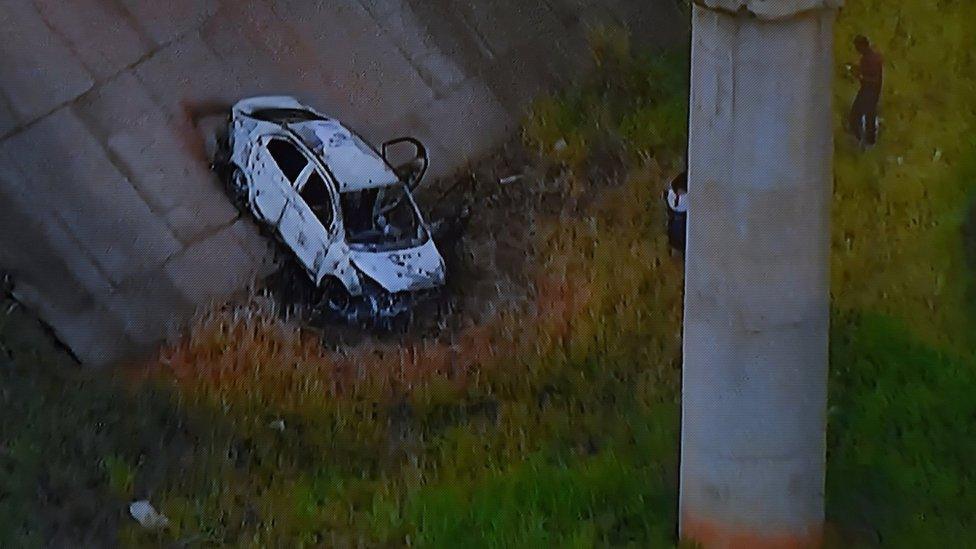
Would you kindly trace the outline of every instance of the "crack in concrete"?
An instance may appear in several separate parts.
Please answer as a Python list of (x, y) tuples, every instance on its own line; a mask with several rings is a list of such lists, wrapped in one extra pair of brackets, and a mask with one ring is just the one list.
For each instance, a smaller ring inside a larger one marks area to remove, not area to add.
[(135, 174), (122, 159), (122, 158), (109, 147), (105, 136), (97, 134), (88, 117), (73, 105), (68, 107), (81, 120), (85, 127), (102, 149), (111, 164), (125, 180), (128, 185), (136, 194), (153, 216), (160, 220), (175, 241), (185, 245), (167, 221), (166, 216), (176, 207), (161, 211), (155, 207), (148, 194), (133, 182), (137, 179)]
[[(76, 96), (56, 105), (47, 111), (23, 123), (17, 125), (5, 132), (0, 134), (0, 142), (21, 133), (62, 109), (73, 105), (84, 100), (127, 71), (132, 71), (133, 76), (139, 80), (141, 84), (145, 85), (134, 69), (154, 56), (171, 43), (167, 43), (150, 51), (133, 62), (123, 67), (116, 72), (106, 77), (103, 81), (95, 83), (85, 91)], [(7, 99), (0, 89), (0, 100)], [(11, 111), (19, 119), (21, 118), (15, 111)], [(154, 96), (154, 102), (158, 102)]]
[(214, 226), (203, 233), (191, 239), (184, 241), (180, 240), (180, 242), (185, 244), (183, 248), (172, 253), (165, 259), (162, 265), (164, 266), (183, 251), (207, 240), (211, 238), (218, 233), (231, 227), (241, 218), (242, 214), (240, 212), (229, 221)]
[[(10, 114), (13, 119), (14, 125), (10, 129), (12, 130), (18, 126), (21, 122), (21, 116), (16, 111), (12, 103), (4, 90), (0, 88), (0, 109), (6, 110)], [(0, 136), (0, 142), (5, 137)]]
[(75, 59), (84, 69), (90, 82), (88, 90), (95, 86), (95, 77), (94, 72), (91, 67), (87, 64), (79, 53), (74, 43), (49, 21), (44, 12), (38, 5), (36, 0), (31, 3), (35, 12), (44, 25), (54, 36), (58, 38)]
[[(376, 26), (380, 28), (383, 33), (390, 41), (415, 72), (422, 82), (430, 89), (433, 99), (436, 100), (444, 98), (457, 84), (444, 89), (434, 81), (430, 74), (416, 61), (417, 57), (406, 48), (402, 40), (394, 35), (389, 28), (389, 23), (383, 21), (391, 16), (377, 17), (374, 11), (369, 9), (362, 1), (360, 3)], [(434, 53), (447, 57), (441, 48), (429, 44), (431, 37), (427, 33), (421, 40), (431, 51), (418, 58), (425, 58)], [(409, 19), (413, 27), (419, 27), (416, 14), (410, 6), (404, 6), (404, 10), (410, 13)], [(405, 19), (408, 17), (400, 16)]]
[(152, 46), (148, 49), (151, 51), (157, 49), (160, 45), (151, 37), (149, 33), (121, 0), (99, 0), (105, 5), (115, 12), (126, 21), (144, 43)]

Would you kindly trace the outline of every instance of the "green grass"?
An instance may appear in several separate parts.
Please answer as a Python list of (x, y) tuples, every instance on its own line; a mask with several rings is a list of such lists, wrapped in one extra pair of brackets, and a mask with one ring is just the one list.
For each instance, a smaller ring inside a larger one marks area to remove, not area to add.
[[(57, 534), (68, 540), (93, 539), (143, 546), (176, 539), (239, 546), (401, 545), (510, 547), (673, 546), (676, 502), (681, 273), (668, 257), (657, 200), (660, 185), (684, 150), (687, 60), (685, 53), (633, 54), (624, 34), (606, 30), (593, 34), (596, 69), (571, 90), (540, 100), (525, 124), (525, 139), (553, 168), (564, 167), (563, 193), (591, 197), (584, 207), (537, 226), (533, 255), (544, 268), (533, 293), (545, 315), (513, 317), (465, 333), (455, 357), (447, 347), (370, 348), (346, 358), (332, 356), (288, 325), (260, 315), (218, 315), (197, 327), (192, 339), (164, 353), (160, 373), (147, 382), (125, 382), (60, 373), (59, 369), (0, 368), (0, 546), (39, 546)], [(849, 4), (838, 21), (832, 332), (827, 512), (839, 545), (971, 546), (976, 525), (973, 475), (976, 366), (973, 287), (976, 238), (964, 239), (976, 178), (976, 77), (968, 21), (976, 20), (976, 4), (960, 0), (935, 2), (865, 0)], [(854, 86), (840, 77), (843, 63), (852, 59), (850, 36), (868, 33), (888, 59), (881, 143), (862, 154), (839, 129)], [(174, 524), (169, 532), (148, 534), (126, 516), (125, 503), (147, 496)], [(630, 166), (626, 182), (610, 183), (601, 179), (623, 165)]]
[[(859, 31), (868, 34), (887, 58), (886, 88), (882, 106), (883, 131), (878, 148), (862, 154), (838, 131), (834, 212), (833, 295), (835, 310), (832, 341), (827, 510), (830, 519), (861, 541), (899, 547), (966, 546), (976, 541), (976, 486), (970, 465), (974, 452), (973, 440), (976, 385), (972, 263), (967, 263), (964, 229), (971, 209), (976, 172), (976, 141), (971, 130), (976, 126), (976, 65), (971, 54), (976, 41), (964, 22), (976, 19), (976, 5), (965, 1), (911, 2), (851, 2), (839, 20), (837, 36), (838, 65), (852, 57), (850, 39)], [(840, 79), (836, 88), (838, 126), (854, 92), (854, 83)]]
[[(632, 50), (628, 34), (611, 26), (594, 29), (590, 36), (595, 68), (573, 88), (559, 95), (539, 99), (525, 125), (526, 139), (542, 154), (564, 163), (583, 177), (588, 176), (586, 168), (610, 152), (626, 153), (632, 159), (668, 159), (683, 153), (687, 128), (687, 104), (688, 68), (687, 52), (679, 49), (656, 52), (636, 52)], [(565, 142), (565, 147), (556, 147), (561, 141)]]
[[(130, 521), (125, 508), (133, 498), (155, 496), (162, 485), (183, 474), (181, 459), (186, 451), (189, 459), (182, 465), (196, 469), (212, 446), (220, 443), (219, 420), (195, 418), (174, 404), (175, 396), (163, 389), (146, 386), (133, 393), (107, 373), (77, 373), (57, 364), (38, 361), (29, 366), (0, 368), (0, 519), (0, 547), (30, 547), (76, 545), (112, 545), (118, 540), (118, 527)], [(196, 440), (206, 441), (205, 445), (193, 446)]]
[(903, 322), (879, 315), (864, 314), (836, 319), (831, 354), (831, 396), (827, 496), (829, 517), (863, 540), (901, 547), (968, 546), (976, 539), (976, 477), (971, 468), (976, 451), (976, 401), (976, 360), (938, 351), (918, 340)]
[(674, 432), (651, 432), (662, 425), (661, 418), (639, 417), (623, 421), (638, 421), (646, 425), (635, 429), (635, 442), (622, 456), (616, 453), (617, 442), (609, 449), (593, 456), (575, 457), (567, 461), (539, 454), (530, 455), (525, 461), (467, 484), (443, 484), (425, 489), (408, 499), (407, 517), (419, 526), (417, 541), (421, 546), (444, 547), (506, 547), (517, 546), (548, 547), (639, 546), (667, 546), (673, 538), (676, 515), (673, 503), (675, 469)]
[[(972, 352), (973, 311), (963, 306), (973, 271), (966, 265), (960, 233), (974, 189), (973, 164), (976, 159), (976, 106), (976, 80), (972, 53), (976, 39), (963, 22), (976, 18), (976, 4), (963, 1), (923, 2), (891, 2), (863, 1), (849, 4), (839, 20), (837, 36), (838, 63), (857, 60), (849, 41), (857, 32), (867, 32), (887, 59), (886, 83), (882, 102), (883, 132), (878, 148), (861, 155), (838, 130), (835, 170), (833, 285), (834, 303), (843, 309), (868, 311), (906, 320), (910, 330), (925, 341), (941, 347), (947, 345), (962, 353)], [(838, 77), (836, 118), (838, 127), (855, 90), (855, 83)]]

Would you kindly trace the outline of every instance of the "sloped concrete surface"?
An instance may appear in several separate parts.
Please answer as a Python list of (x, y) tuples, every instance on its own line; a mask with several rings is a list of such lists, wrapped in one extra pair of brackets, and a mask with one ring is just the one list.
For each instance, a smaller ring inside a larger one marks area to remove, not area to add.
[(431, 177), (443, 176), (498, 143), (515, 128), (528, 101), (541, 91), (569, 80), (586, 62), (585, 34), (588, 23), (624, 23), (637, 31), (638, 42), (661, 44), (688, 39), (677, 0), (558, 0), (524, 1), (398, 0), (173, 0), (161, 3), (136, 0), (6, 0), (0, 4), (0, 162), (0, 268), (9, 271), (16, 284), (15, 295), (35, 311), (86, 364), (99, 365), (142, 356), (165, 338), (175, 335), (197, 305), (234, 294), (271, 269), (271, 250), (248, 220), (237, 215), (206, 165), (214, 121), (192, 115), (253, 94), (293, 94), (349, 123), (374, 142), (409, 133), (425, 141), (432, 153)]

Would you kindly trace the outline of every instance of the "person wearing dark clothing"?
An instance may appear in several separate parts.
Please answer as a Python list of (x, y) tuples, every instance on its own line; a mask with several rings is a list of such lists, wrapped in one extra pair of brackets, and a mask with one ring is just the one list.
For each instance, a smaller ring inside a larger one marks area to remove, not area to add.
[(856, 70), (856, 74), (860, 82), (860, 89), (853, 103), (849, 118), (850, 128), (859, 141), (871, 145), (875, 144), (877, 136), (877, 115), (883, 80), (883, 59), (880, 53), (873, 49), (867, 38), (859, 35), (854, 40), (855, 47), (862, 57)]
[(687, 172), (685, 171), (676, 176), (672, 181), (666, 195), (666, 200), (668, 215), (668, 236), (670, 245), (679, 252), (684, 253), (686, 245), (687, 219)]

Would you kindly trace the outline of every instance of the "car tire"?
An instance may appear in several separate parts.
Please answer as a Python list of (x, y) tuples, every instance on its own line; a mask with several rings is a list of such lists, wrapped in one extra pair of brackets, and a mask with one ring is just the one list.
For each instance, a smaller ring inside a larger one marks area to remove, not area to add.
[(410, 329), (414, 325), (413, 312), (408, 310), (390, 318), (386, 322), (388, 331), (393, 335), (402, 336), (408, 334)]
[(327, 316), (331, 320), (345, 323), (349, 321), (350, 317), (354, 312), (355, 307), (354, 300), (344, 285), (337, 279), (333, 277), (327, 277), (321, 284), (318, 303), (316, 308), (320, 314)]
[(246, 178), (240, 168), (234, 167), (232, 171), (227, 184), (230, 197), (236, 208), (242, 212), (246, 212), (249, 206), (248, 201), (248, 188)]
[(222, 176), (227, 176), (227, 169), (231, 167), (231, 153), (229, 139), (229, 129), (225, 126), (218, 130), (215, 139), (215, 145), (211, 165), (212, 169)]

